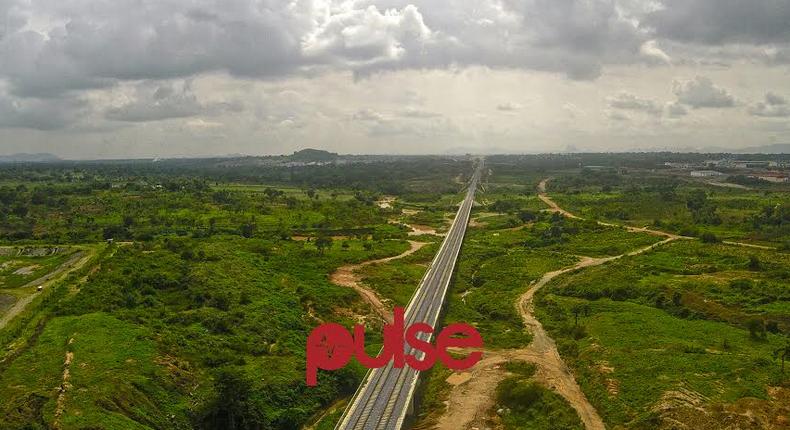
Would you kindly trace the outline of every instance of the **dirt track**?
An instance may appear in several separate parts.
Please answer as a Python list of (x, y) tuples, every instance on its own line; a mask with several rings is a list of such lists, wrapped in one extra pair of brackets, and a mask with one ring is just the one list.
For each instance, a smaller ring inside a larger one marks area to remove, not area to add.
[(423, 242), (409, 241), (410, 249), (396, 256), (380, 259), (367, 261), (357, 264), (353, 264), (342, 266), (330, 275), (330, 281), (337, 285), (352, 288), (357, 291), (364, 300), (370, 304), (374, 311), (386, 321), (391, 323), (392, 317), (391, 308), (385, 305), (382, 300), (375, 291), (365, 286), (361, 282), (361, 276), (356, 273), (359, 269), (365, 266), (373, 264), (379, 264), (406, 257), (416, 252), (427, 244)]
[[(62, 279), (64, 274), (78, 269), (88, 262), (93, 255), (91, 251), (77, 251), (75, 254), (51, 272), (26, 284), (21, 288), (36, 288), (39, 286), (46, 288), (56, 281)], [(7, 312), (0, 317), (0, 329), (4, 328), (7, 324), (27, 307), (40, 292), (34, 291), (29, 295), (19, 299)]]
[(634, 256), (648, 251), (677, 239), (676, 237), (670, 237), (664, 240), (629, 253), (611, 257), (599, 258), (584, 257), (574, 266), (547, 273), (535, 283), (520, 297), (517, 308), (525, 324), (533, 335), (533, 340), (527, 349), (528, 360), (536, 364), (538, 368), (537, 377), (549, 387), (566, 399), (577, 412), (587, 429), (605, 429), (604, 424), (594, 407), (590, 403), (576, 382), (573, 375), (558, 353), (554, 340), (547, 334), (542, 325), (534, 315), (534, 308), (533, 299), (535, 293), (553, 279), (563, 274), (589, 267), (597, 266), (627, 256)]
[[(574, 376), (559, 354), (554, 341), (546, 332), (541, 324), (534, 315), (533, 299), (536, 292), (558, 276), (588, 267), (597, 266), (627, 256), (638, 255), (670, 242), (684, 237), (661, 231), (632, 227), (625, 227), (632, 232), (641, 232), (665, 237), (664, 240), (628, 253), (610, 257), (596, 258), (581, 256), (578, 263), (566, 268), (546, 273), (519, 298), (516, 307), (526, 326), (533, 336), (533, 340), (529, 346), (523, 349), (499, 351), (485, 351), (483, 360), (467, 372), (453, 375), (448, 381), (453, 387), (447, 403), (447, 410), (437, 418), (433, 428), (441, 430), (450, 430), (474, 428), (482, 428), (493, 404), (493, 394), (497, 385), (507, 375), (499, 366), (510, 360), (522, 360), (534, 363), (537, 367), (536, 378), (546, 386), (565, 398), (578, 414), (587, 429), (592, 430), (601, 430), (606, 428), (595, 408), (590, 403), (575, 380)], [(561, 208), (545, 194), (546, 178), (538, 185), (539, 196), (552, 210), (570, 218), (582, 219)], [(598, 222), (610, 226), (615, 225)]]

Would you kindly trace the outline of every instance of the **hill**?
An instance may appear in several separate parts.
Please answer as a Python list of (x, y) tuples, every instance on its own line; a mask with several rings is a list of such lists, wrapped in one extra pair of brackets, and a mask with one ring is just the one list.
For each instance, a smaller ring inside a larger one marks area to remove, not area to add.
[(37, 153), (33, 154), (25, 153), (16, 153), (18, 154), (4, 155), (0, 155), (0, 163), (28, 162), (51, 162), (60, 161), (61, 159), (53, 154), (45, 153)]
[(314, 162), (327, 161), (333, 161), (338, 158), (338, 154), (322, 150), (307, 148), (302, 150), (294, 152), (291, 156), (287, 157), (293, 161)]

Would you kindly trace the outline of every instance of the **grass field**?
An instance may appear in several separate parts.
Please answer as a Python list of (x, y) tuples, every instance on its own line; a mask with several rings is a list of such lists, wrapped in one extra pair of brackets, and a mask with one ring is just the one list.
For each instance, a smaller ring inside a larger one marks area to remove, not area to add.
[(0, 291), (7, 292), (22, 286), (51, 272), (68, 259), (73, 251), (68, 250), (51, 255), (41, 256), (34, 256), (16, 255), (12, 256), (0, 255)]
[[(368, 353), (379, 349), (381, 322), (355, 291), (329, 282), (337, 267), (398, 255), (410, 248), (407, 239), (429, 243), (413, 255), (359, 269), (363, 284), (394, 305), (406, 306), (443, 238), (431, 234), (409, 235), (411, 223), (445, 231), (461, 199), (473, 162), (464, 157), (416, 157), (322, 166), (262, 166), (251, 160), (134, 162), (0, 167), (0, 241), (15, 247), (46, 244), (95, 250), (88, 264), (52, 284), (0, 333), (0, 428), (239, 429), (298, 429), (324, 415), (316, 429), (331, 429), (366, 371), (356, 362), (339, 371), (320, 373), (318, 388), (304, 385), (306, 334), (324, 322), (366, 323)], [(739, 428), (780, 428), (790, 414), (790, 383), (774, 355), (790, 334), (790, 222), (786, 187), (767, 184), (741, 189), (715, 187), (661, 170), (640, 155), (491, 156), (453, 279), (442, 323), (465, 322), (478, 327), (487, 351), (502, 357), (530, 357), (532, 338), (515, 306), (520, 296), (545, 273), (573, 266), (583, 257), (612, 257), (652, 245), (663, 237), (598, 224), (595, 220), (663, 230), (696, 237), (557, 277), (535, 296), (536, 312), (588, 398), (611, 429), (653, 429), (675, 425), (707, 430), (728, 422)], [(572, 407), (529, 364), (513, 362), (495, 370), (506, 379), (491, 383), (493, 409), (480, 410), (493, 427), (510, 429), (576, 429), (582, 426)], [(69, 252), (46, 257), (0, 256), (0, 313), (30, 289), (19, 287), (61, 265)], [(441, 412), (452, 390), (448, 370), (438, 365), (428, 373), (421, 389), (423, 411)], [(548, 194), (561, 206), (589, 220), (568, 219), (550, 212), (536, 194), (537, 183), (550, 176)], [(767, 245), (777, 249), (748, 248), (723, 244), (724, 239)], [(601, 157), (614, 159), (612, 169), (578, 168), (601, 163)], [(386, 196), (391, 208), (377, 204)]]
[[(740, 399), (753, 398), (768, 402), (767, 387), (781, 385), (784, 379), (772, 354), (787, 341), (779, 332), (787, 330), (790, 315), (787, 311), (789, 256), (775, 251), (751, 250), (725, 245), (711, 245), (693, 241), (680, 241), (639, 256), (628, 258), (561, 277), (538, 297), (538, 315), (557, 342), (562, 355), (572, 366), (585, 392), (609, 424), (631, 427), (650, 426), (688, 406), (675, 397), (690, 396), (708, 410), (718, 404), (732, 404)], [(750, 333), (751, 321), (759, 321), (756, 333)]]

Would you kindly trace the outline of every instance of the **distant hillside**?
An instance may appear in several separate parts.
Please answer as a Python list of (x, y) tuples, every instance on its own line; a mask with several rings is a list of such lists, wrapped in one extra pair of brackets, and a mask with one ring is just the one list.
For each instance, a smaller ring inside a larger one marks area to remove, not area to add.
[(51, 162), (60, 161), (61, 159), (53, 154), (45, 153), (37, 153), (33, 154), (23, 153), (16, 153), (18, 154), (6, 155), (0, 155), (0, 163), (27, 162)]
[(734, 152), (748, 154), (752, 153), (775, 154), (786, 154), (790, 153), (790, 144), (773, 144), (767, 145), (743, 148)]
[(296, 152), (287, 158), (293, 161), (312, 162), (332, 161), (338, 159), (338, 154), (322, 150), (312, 149), (308, 148)]

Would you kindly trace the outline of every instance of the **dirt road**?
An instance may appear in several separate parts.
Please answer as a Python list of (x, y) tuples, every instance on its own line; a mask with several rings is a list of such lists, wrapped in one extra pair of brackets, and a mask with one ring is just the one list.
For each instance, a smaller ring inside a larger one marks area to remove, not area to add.
[[(546, 188), (547, 182), (552, 178), (545, 178), (538, 185), (538, 197), (549, 207), (549, 211), (559, 213), (566, 217), (576, 219), (584, 219), (562, 208), (546, 194)], [(597, 221), (598, 224), (603, 226), (624, 228), (630, 232), (645, 233), (670, 238), (679, 239), (681, 238), (690, 239), (694, 238), (678, 235), (663, 231), (650, 229), (646, 227), (636, 227), (620, 225), (612, 223)]]
[[(524, 360), (536, 364), (536, 379), (565, 398), (577, 413), (588, 430), (600, 430), (605, 429), (604, 423), (575, 380), (574, 375), (560, 356), (555, 343), (534, 315), (533, 301), (535, 293), (549, 282), (559, 276), (588, 267), (598, 266), (623, 257), (638, 255), (683, 237), (669, 233), (645, 228), (627, 227), (628, 231), (648, 233), (665, 237), (664, 240), (628, 253), (610, 257), (596, 258), (581, 256), (579, 262), (572, 266), (544, 274), (538, 281), (533, 283), (517, 302), (516, 307), (526, 326), (533, 336), (533, 342), (527, 347), (522, 349), (499, 351), (485, 351), (483, 360), (467, 372), (452, 375), (447, 382), (453, 386), (444, 413), (437, 417), (433, 428), (440, 430), (450, 430), (474, 428), (484, 428), (490, 409), (493, 405), (493, 396), (497, 385), (507, 374), (501, 367), (505, 362), (513, 360)], [(560, 207), (545, 194), (546, 178), (538, 186), (539, 196), (552, 210), (572, 218), (581, 219)]]
[(520, 298), (517, 304), (517, 309), (527, 327), (533, 336), (533, 340), (526, 350), (527, 361), (535, 363), (537, 367), (537, 378), (568, 401), (577, 412), (580, 418), (588, 430), (597, 430), (605, 428), (603, 422), (595, 409), (589, 402), (575, 380), (573, 375), (559, 354), (554, 340), (547, 334), (542, 325), (534, 315), (534, 305), (533, 301), (535, 293), (553, 279), (561, 275), (588, 267), (597, 266), (627, 256), (633, 256), (638, 255), (670, 242), (679, 239), (675, 237), (670, 237), (664, 240), (629, 253), (611, 257), (600, 258), (582, 257), (576, 265), (544, 274), (542, 278), (534, 283), (530, 287)]
[[(68, 273), (78, 269), (88, 262), (94, 254), (92, 252), (84, 251), (77, 251), (75, 254), (51, 272), (24, 285), (22, 288), (30, 288), (34, 289), (40, 286), (45, 289), (55, 282), (63, 278)], [(4, 328), (7, 324), (27, 307), (40, 293), (34, 290), (31, 294), (18, 300), (0, 319), (0, 329)]]
[[(549, 206), (549, 211), (560, 213), (567, 217), (577, 219), (584, 219), (562, 208), (546, 194), (546, 184), (552, 178), (545, 178), (538, 185), (538, 196), (545, 204)], [(597, 221), (599, 225), (614, 227), (620, 227), (624, 228), (630, 232), (645, 233), (669, 238), (694, 240), (697, 238), (686, 236), (678, 235), (664, 231), (651, 229), (644, 227), (635, 227)], [(755, 249), (772, 250), (776, 250), (776, 247), (726, 240), (721, 242), (728, 245)]]
[(367, 261), (357, 264), (353, 264), (342, 266), (330, 275), (330, 281), (337, 285), (352, 288), (358, 292), (362, 298), (372, 306), (373, 310), (387, 322), (391, 322), (392, 318), (392, 312), (390, 307), (386, 306), (376, 292), (361, 283), (361, 276), (355, 272), (367, 265), (385, 263), (394, 260), (403, 258), (416, 252), (427, 244), (423, 242), (409, 241), (410, 249), (399, 255), (380, 259)]

